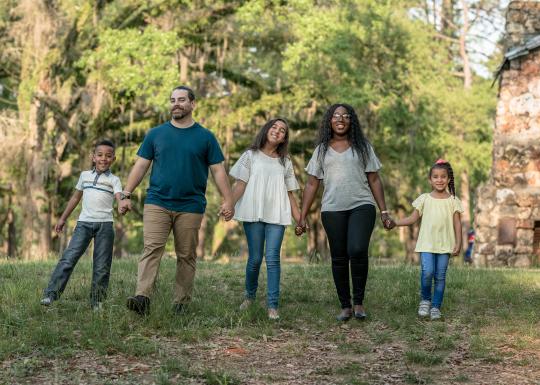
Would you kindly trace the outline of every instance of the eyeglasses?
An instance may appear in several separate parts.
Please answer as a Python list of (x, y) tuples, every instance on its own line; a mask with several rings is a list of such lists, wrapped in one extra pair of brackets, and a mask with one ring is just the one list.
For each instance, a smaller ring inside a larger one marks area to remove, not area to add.
[(350, 114), (339, 114), (335, 113), (337, 114), (333, 114), (332, 119), (335, 120), (341, 120), (339, 119), (343, 118), (343, 120), (350, 120), (351, 116)]

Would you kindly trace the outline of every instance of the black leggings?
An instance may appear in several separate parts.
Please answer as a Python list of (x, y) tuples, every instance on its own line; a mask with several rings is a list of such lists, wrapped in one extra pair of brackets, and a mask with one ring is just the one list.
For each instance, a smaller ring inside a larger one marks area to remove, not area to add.
[(369, 203), (350, 210), (342, 211), (326, 211), (321, 213), (322, 222), (328, 237), (330, 248), (332, 264), (332, 272), (339, 300), (342, 308), (351, 308), (351, 298), (349, 280), (349, 262), (351, 273), (354, 305), (362, 305), (368, 273), (368, 251), (370, 238), (374, 227), (376, 212), (375, 207)]

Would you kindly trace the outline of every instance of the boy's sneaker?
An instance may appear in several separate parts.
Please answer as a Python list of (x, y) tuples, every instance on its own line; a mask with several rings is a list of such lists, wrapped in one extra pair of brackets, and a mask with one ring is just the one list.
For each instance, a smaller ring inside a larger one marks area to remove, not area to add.
[(40, 304), (44, 306), (49, 306), (53, 303), (54, 299), (52, 297), (48, 297), (48, 296), (41, 299)]
[(418, 315), (421, 317), (427, 317), (430, 313), (430, 305), (431, 305), (430, 301), (424, 300), (422, 300), (419, 305), (418, 311)]
[(442, 315), (439, 308), (437, 308), (433, 307), (432, 309), (431, 307), (430, 316), (431, 320), (437, 320), (441, 318), (442, 316)]
[(103, 303), (101, 302), (96, 302), (96, 303), (92, 305), (92, 308), (94, 312), (99, 312), (103, 310)]
[(135, 312), (140, 315), (147, 315), (149, 312), (150, 303), (150, 299), (148, 297), (140, 295), (136, 295), (138, 296), (133, 296), (128, 298), (127, 303), (127, 308), (130, 310)]

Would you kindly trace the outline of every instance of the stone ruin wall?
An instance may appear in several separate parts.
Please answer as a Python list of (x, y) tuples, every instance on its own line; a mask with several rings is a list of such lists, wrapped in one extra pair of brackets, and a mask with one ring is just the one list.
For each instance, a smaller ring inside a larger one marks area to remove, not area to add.
[[(535, 240), (535, 227), (537, 231), (537, 243), (540, 232), (540, 47), (525, 55), (513, 60), (501, 73), (493, 143), (493, 164), (489, 182), (478, 190), (475, 218), (476, 242), (473, 259), (475, 266), (506, 266), (527, 267), (538, 263), (538, 244), (533, 244)], [(507, 49), (521, 45), (532, 37), (540, 34), (540, 2), (514, 1), (509, 4), (506, 23), (507, 37)]]

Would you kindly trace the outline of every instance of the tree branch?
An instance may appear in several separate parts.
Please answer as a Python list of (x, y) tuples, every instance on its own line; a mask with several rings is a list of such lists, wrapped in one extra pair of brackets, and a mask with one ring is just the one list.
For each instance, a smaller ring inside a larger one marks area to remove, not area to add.
[(457, 38), (445, 35), (439, 32), (437, 32), (433, 34), (436, 38), (438, 38), (449, 41), (455, 43), (459, 43), (459, 39)]
[(204, 68), (205, 72), (211, 72), (215, 71), (219, 73), (222, 77), (235, 83), (254, 90), (259, 94), (261, 94), (266, 91), (270, 91), (262, 84), (241, 74), (242, 73), (235, 72), (226, 68), (218, 67), (217, 63), (205, 63)]

